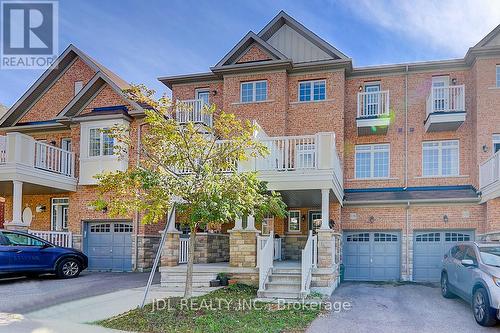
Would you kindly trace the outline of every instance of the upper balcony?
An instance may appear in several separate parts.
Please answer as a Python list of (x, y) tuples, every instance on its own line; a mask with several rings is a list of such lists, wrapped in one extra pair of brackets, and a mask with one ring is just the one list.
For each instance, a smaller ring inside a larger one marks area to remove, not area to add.
[(259, 178), (268, 183), (268, 188), (272, 190), (286, 191), (315, 190), (328, 188), (332, 190), (338, 201), (342, 203), (343, 193), (343, 173), (340, 161), (336, 151), (335, 140), (335, 132), (322, 132), (312, 135), (273, 137), (262, 136), (258, 138), (268, 149), (269, 153), (266, 157), (254, 159), (239, 164), (239, 170), (246, 171), (258, 171)]
[(453, 85), (455, 86), (432, 87), (426, 103), (426, 113), (425, 128), (427, 132), (446, 131), (454, 131), (458, 129), (465, 120), (466, 115), (465, 104), (465, 85)]
[(188, 122), (200, 123), (210, 127), (212, 127), (213, 123), (213, 115), (204, 111), (208, 106), (203, 99), (194, 99), (192, 100), (183, 100), (178, 102), (180, 105), (176, 109), (175, 115), (176, 117), (176, 121), (180, 124), (185, 124)]
[(25, 192), (32, 194), (54, 193), (61, 192), (76, 191), (75, 166), (75, 154), (42, 142), (37, 141), (32, 137), (21, 133), (13, 132), (4, 136), (0, 136), (0, 191), (4, 194), (10, 194), (12, 190), (11, 181), (19, 181), (25, 183)]
[(479, 189), (481, 193), (481, 201), (484, 202), (488, 200), (493, 199), (500, 196), (500, 150), (480, 165), (479, 176)]
[(389, 91), (374, 91), (372, 92), (359, 92), (357, 98), (357, 113), (356, 124), (357, 122), (358, 135), (386, 134), (390, 121), (390, 106)]

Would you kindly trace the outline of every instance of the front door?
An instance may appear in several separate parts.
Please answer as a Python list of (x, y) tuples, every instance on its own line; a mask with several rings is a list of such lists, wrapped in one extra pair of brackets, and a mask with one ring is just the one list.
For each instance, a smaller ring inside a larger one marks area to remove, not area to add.
[(432, 79), (433, 101), (434, 107), (433, 111), (436, 112), (446, 111), (448, 108), (448, 96), (449, 76), (441, 76), (439, 77), (433, 77)]
[(370, 93), (364, 96), (364, 104), (365, 108), (364, 113), (365, 116), (376, 116), (380, 114), (380, 95), (377, 93), (380, 92), (380, 84), (378, 83), (365, 84), (364, 89), (366, 93)]
[(311, 210), (308, 215), (308, 230), (313, 230), (313, 233), (316, 233), (316, 230), (320, 228), (322, 216), (321, 215), (321, 211)]
[(68, 228), (68, 220), (69, 198), (51, 198), (51, 227), (53, 231), (66, 231)]

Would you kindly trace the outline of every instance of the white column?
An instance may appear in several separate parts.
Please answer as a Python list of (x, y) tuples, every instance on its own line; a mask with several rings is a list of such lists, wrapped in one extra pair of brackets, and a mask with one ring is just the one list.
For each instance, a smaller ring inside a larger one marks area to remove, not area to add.
[(321, 209), (322, 215), (322, 221), (321, 228), (319, 229), (326, 230), (330, 229), (329, 226), (329, 194), (330, 190), (328, 189), (321, 189), (322, 205)]
[(12, 223), (17, 223), (22, 224), (22, 191), (23, 183), (20, 181), (14, 180), (13, 183), (13, 206)]
[(168, 224), (167, 233), (175, 232), (179, 232), (178, 231), (175, 226), (175, 222), (176, 214), (175, 207), (174, 209), (171, 214), (170, 212), (167, 217), (167, 224), (170, 218), (170, 215), (172, 215), (172, 222), (169, 226)]
[(242, 230), (242, 224), (243, 226), (242, 219), (241, 217), (237, 217), (235, 220), (235, 224), (232, 230)]
[(255, 224), (255, 217), (252, 215), (248, 215), (247, 220), (247, 225), (246, 230), (256, 231)]

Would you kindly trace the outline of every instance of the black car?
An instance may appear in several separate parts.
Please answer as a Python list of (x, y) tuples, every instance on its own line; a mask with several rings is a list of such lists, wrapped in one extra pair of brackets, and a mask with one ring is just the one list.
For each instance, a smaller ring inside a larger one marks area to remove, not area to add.
[(78, 276), (80, 272), (88, 267), (88, 259), (86, 255), (74, 249), (70, 248), (60, 247), (38, 237), (19, 231), (4, 230), (0, 229), (0, 274), (15, 274), (33, 276), (46, 273), (54, 273), (60, 278), (74, 278)]

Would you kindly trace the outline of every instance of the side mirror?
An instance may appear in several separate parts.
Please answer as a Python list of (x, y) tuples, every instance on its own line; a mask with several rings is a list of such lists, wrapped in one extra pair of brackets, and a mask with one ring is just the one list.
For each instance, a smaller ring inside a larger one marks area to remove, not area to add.
[(461, 264), (466, 267), (471, 267), (476, 266), (473, 260), (469, 259), (463, 259), (462, 261), (461, 259)]

